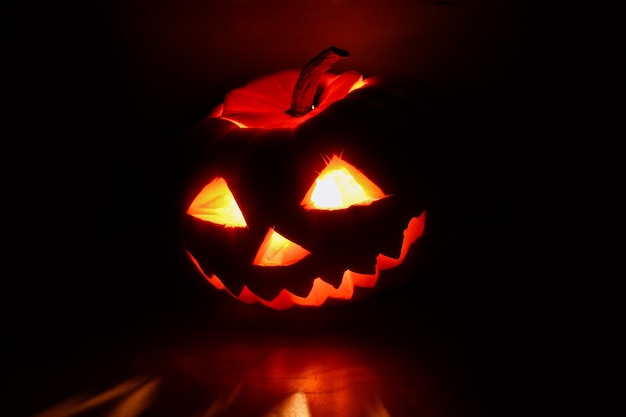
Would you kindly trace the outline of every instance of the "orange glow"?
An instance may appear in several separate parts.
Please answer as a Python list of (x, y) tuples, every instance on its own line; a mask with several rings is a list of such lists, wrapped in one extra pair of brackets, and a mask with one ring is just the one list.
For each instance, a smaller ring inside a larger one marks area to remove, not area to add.
[(364, 79), (361, 77), (351, 86), (349, 92), (351, 92), (355, 90), (363, 87), (368, 84), (366, 79)]
[(311, 414), (305, 393), (301, 392), (296, 392), (273, 408), (269, 413), (263, 415), (263, 417), (311, 417)]
[(344, 209), (356, 205), (368, 205), (377, 200), (386, 197), (382, 190), (371, 181), (360, 171), (336, 155), (333, 156), (324, 169), (319, 175), (300, 204), (307, 209), (330, 210)]
[(130, 379), (102, 392), (97, 393), (90, 397), (83, 393), (60, 403), (32, 417), (69, 417), (81, 415), (95, 408), (110, 404), (117, 403), (116, 407), (112, 411), (109, 415), (114, 416), (121, 416), (134, 417), (138, 416), (154, 401), (156, 392), (161, 382), (161, 378), (153, 378), (149, 379), (140, 377)]
[(285, 266), (293, 264), (299, 261), (311, 253), (310, 252), (293, 242), (284, 237), (271, 228), (266, 235), (261, 245), (253, 262), (253, 265), (266, 266)]
[(281, 291), (275, 299), (269, 301), (261, 298), (244, 286), (239, 295), (230, 292), (216, 275), (207, 276), (191, 253), (187, 252), (192, 261), (207, 280), (219, 290), (224, 290), (237, 299), (248, 304), (259, 303), (277, 310), (285, 310), (295, 305), (306, 306), (320, 306), (329, 298), (348, 300), (352, 298), (355, 287), (374, 288), (378, 281), (381, 271), (399, 266), (404, 260), (410, 248), (423, 233), (425, 225), (425, 212), (418, 217), (412, 217), (405, 231), (400, 255), (398, 259), (381, 254), (376, 257), (375, 274), (363, 274), (348, 270), (344, 272), (340, 286), (336, 288), (325, 282), (320, 278), (316, 278), (309, 294), (305, 297), (300, 297), (286, 290)]
[(202, 220), (228, 227), (246, 227), (247, 224), (239, 207), (232, 193), (223, 178), (218, 177), (204, 187), (196, 197), (188, 209), (187, 213)]

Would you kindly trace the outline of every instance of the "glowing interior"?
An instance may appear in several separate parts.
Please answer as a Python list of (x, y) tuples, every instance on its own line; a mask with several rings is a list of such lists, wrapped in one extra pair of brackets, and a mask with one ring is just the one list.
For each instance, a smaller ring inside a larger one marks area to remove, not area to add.
[(202, 220), (207, 221), (229, 227), (246, 227), (247, 224), (239, 207), (232, 193), (223, 178), (218, 177), (204, 187), (193, 201), (187, 211), (187, 213)]
[(265, 266), (286, 266), (296, 263), (311, 253), (294, 242), (293, 242), (284, 237), (271, 228), (266, 235), (253, 262), (254, 265)]
[(286, 290), (282, 290), (274, 300), (266, 300), (258, 296), (244, 286), (240, 294), (232, 293), (215, 274), (207, 275), (192, 254), (187, 252), (192, 261), (205, 278), (209, 282), (218, 289), (225, 291), (237, 299), (248, 304), (259, 303), (276, 310), (285, 310), (295, 305), (308, 306), (320, 306), (330, 298), (349, 300), (353, 295), (355, 287), (372, 288), (377, 284), (381, 271), (399, 266), (404, 260), (410, 248), (423, 233), (425, 224), (425, 211), (418, 217), (412, 217), (405, 231), (400, 254), (398, 258), (393, 258), (380, 253), (376, 259), (375, 274), (364, 274), (346, 270), (343, 275), (342, 281), (337, 289), (320, 278), (316, 278), (309, 294), (305, 297), (298, 296)]
[(368, 83), (363, 78), (359, 78), (350, 88), (349, 92), (351, 92), (357, 89), (364, 87)]
[(382, 190), (370, 180), (360, 171), (336, 155), (333, 155), (327, 165), (317, 178), (300, 204), (307, 209), (330, 210), (344, 209), (356, 205), (368, 205), (377, 200), (386, 197)]

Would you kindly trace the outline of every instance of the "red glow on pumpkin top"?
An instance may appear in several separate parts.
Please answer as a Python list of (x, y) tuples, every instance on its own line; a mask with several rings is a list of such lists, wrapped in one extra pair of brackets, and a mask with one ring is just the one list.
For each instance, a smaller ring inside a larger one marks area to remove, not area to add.
[(294, 128), (322, 111), (333, 103), (345, 97), (352, 91), (366, 85), (367, 81), (363, 79), (362, 75), (354, 71), (347, 71), (339, 75), (327, 73), (322, 76), (319, 83), (321, 93), (316, 106), (305, 115), (294, 117), (289, 112), (291, 104), (292, 94), (300, 73), (298, 70), (285, 70), (276, 73), (260, 77), (243, 86), (230, 91), (225, 97), (224, 102), (211, 113), (209, 117), (218, 117), (232, 122), (243, 128)]

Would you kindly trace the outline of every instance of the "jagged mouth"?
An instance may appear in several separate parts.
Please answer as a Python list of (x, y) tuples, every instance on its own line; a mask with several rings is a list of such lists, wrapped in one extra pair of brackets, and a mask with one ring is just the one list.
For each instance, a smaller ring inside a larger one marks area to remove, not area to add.
[(257, 295), (246, 286), (237, 294), (228, 289), (215, 274), (207, 274), (193, 255), (187, 250), (188, 256), (209, 283), (219, 290), (225, 291), (233, 297), (242, 302), (249, 304), (257, 303), (276, 310), (285, 310), (295, 306), (317, 307), (321, 306), (330, 299), (347, 300), (352, 299), (356, 287), (365, 288), (374, 288), (378, 282), (382, 271), (394, 268), (402, 264), (412, 246), (423, 233), (425, 224), (425, 212), (419, 216), (411, 218), (405, 230), (399, 258), (392, 258), (381, 253), (376, 258), (375, 273), (361, 273), (348, 270), (344, 272), (340, 285), (336, 288), (319, 277), (315, 278), (310, 292), (305, 296), (299, 296), (284, 288), (273, 300), (267, 300)]

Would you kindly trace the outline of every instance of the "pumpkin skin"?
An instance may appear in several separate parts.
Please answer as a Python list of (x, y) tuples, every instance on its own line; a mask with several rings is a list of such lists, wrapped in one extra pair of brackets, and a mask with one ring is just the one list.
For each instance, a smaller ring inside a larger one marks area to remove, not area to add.
[[(243, 302), (280, 310), (298, 306), (325, 306), (357, 300), (400, 285), (414, 276), (419, 260), (419, 244), (426, 227), (426, 209), (429, 193), (419, 144), (428, 134), (434, 108), (432, 98), (411, 80), (394, 77), (376, 76), (364, 79), (358, 72), (348, 71), (339, 75), (325, 73), (319, 82), (316, 107), (304, 116), (294, 117), (287, 112), (299, 70), (287, 70), (262, 77), (228, 93), (223, 103), (186, 134), (185, 164), (188, 168), (185, 187), (183, 237), (187, 254), (208, 282)], [(321, 172), (335, 165), (347, 165), (352, 180), (358, 177), (372, 186), (378, 194), (370, 200), (357, 196), (349, 207), (327, 204), (320, 208), (311, 206), (311, 193)], [(265, 240), (272, 234), (297, 249), (282, 256), (265, 242), (269, 265), (260, 265)], [(225, 222), (217, 219), (227, 210), (225, 199), (238, 208)]]

